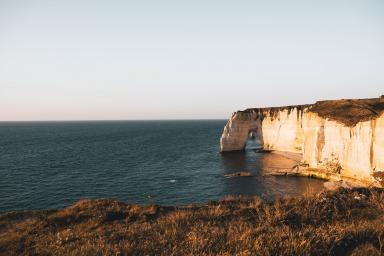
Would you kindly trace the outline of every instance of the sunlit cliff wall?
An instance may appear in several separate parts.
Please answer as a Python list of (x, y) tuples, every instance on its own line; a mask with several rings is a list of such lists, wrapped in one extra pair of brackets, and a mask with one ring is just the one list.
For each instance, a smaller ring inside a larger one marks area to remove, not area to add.
[(250, 134), (257, 137), (263, 149), (275, 150), (302, 154), (302, 163), (309, 167), (328, 172), (338, 174), (342, 177), (348, 177), (368, 182), (378, 182), (384, 176), (377, 175), (384, 172), (384, 112), (384, 99), (372, 99), (374, 104), (366, 100), (362, 101), (356, 100), (346, 101), (329, 101), (317, 103), (313, 105), (291, 106), (287, 107), (251, 109), (235, 112), (225, 127), (220, 141), (222, 152), (240, 150), (244, 150), (245, 146)]

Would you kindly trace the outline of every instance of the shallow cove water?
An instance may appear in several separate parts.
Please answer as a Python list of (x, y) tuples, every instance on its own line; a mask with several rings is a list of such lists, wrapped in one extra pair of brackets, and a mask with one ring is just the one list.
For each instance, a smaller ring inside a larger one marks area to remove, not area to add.
[[(6, 122), (0, 123), (0, 211), (46, 209), (65, 207), (82, 198), (113, 198), (129, 203), (154, 203), (170, 205), (196, 203), (205, 203), (209, 200), (216, 200), (228, 195), (257, 195), (269, 199), (281, 196), (298, 196), (309, 190), (316, 191), (323, 188), (323, 181), (309, 178), (263, 176), (263, 172), (269, 169), (290, 168), (294, 163), (291, 159), (272, 153), (257, 153), (253, 150), (223, 154), (219, 154), (219, 140), (226, 120), (206, 120), (204, 121), (119, 121), (97, 122)], [(246, 177), (227, 178), (223, 175), (240, 171), (250, 172), (254, 176)]]

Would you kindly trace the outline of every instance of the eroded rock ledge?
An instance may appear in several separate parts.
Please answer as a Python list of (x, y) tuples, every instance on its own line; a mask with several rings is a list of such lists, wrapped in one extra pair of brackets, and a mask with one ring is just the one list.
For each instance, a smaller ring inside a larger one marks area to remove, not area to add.
[(264, 150), (275, 150), (301, 154), (302, 158), (301, 166), (305, 166), (306, 171), (311, 170), (312, 173), (318, 173), (322, 177), (334, 177), (332, 179), (350, 179), (377, 186), (384, 186), (384, 97), (379, 98), (365, 99), (319, 101), (314, 104), (266, 108), (253, 108), (235, 112), (225, 126), (220, 142), (222, 152), (244, 150), (247, 142), (251, 136)]

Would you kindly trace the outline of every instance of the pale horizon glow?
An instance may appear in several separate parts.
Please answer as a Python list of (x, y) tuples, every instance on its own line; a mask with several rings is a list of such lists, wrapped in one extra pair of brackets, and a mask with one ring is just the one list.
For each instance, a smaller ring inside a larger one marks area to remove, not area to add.
[(227, 119), (233, 111), (254, 107), (304, 104), (326, 99), (378, 97), (384, 93), (384, 1), (375, 0), (273, 1), (200, 1), (157, 1), (153, 0), (133, 1), (91, 1), (5, 0), (0, 2), (0, 121), (69, 120), (220, 119)]

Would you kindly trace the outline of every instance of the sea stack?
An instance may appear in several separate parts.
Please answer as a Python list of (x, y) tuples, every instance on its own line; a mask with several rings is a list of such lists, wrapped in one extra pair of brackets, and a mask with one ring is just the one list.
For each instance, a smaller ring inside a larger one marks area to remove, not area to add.
[(301, 155), (301, 173), (304, 173), (333, 180), (354, 180), (366, 185), (384, 186), (384, 97), (368, 99), (350, 99), (319, 101), (314, 104), (265, 108), (252, 108), (233, 113), (225, 127), (220, 140), (220, 146), (221, 152), (244, 150), (247, 142), (250, 137), (254, 138), (262, 149), (279, 151)]

